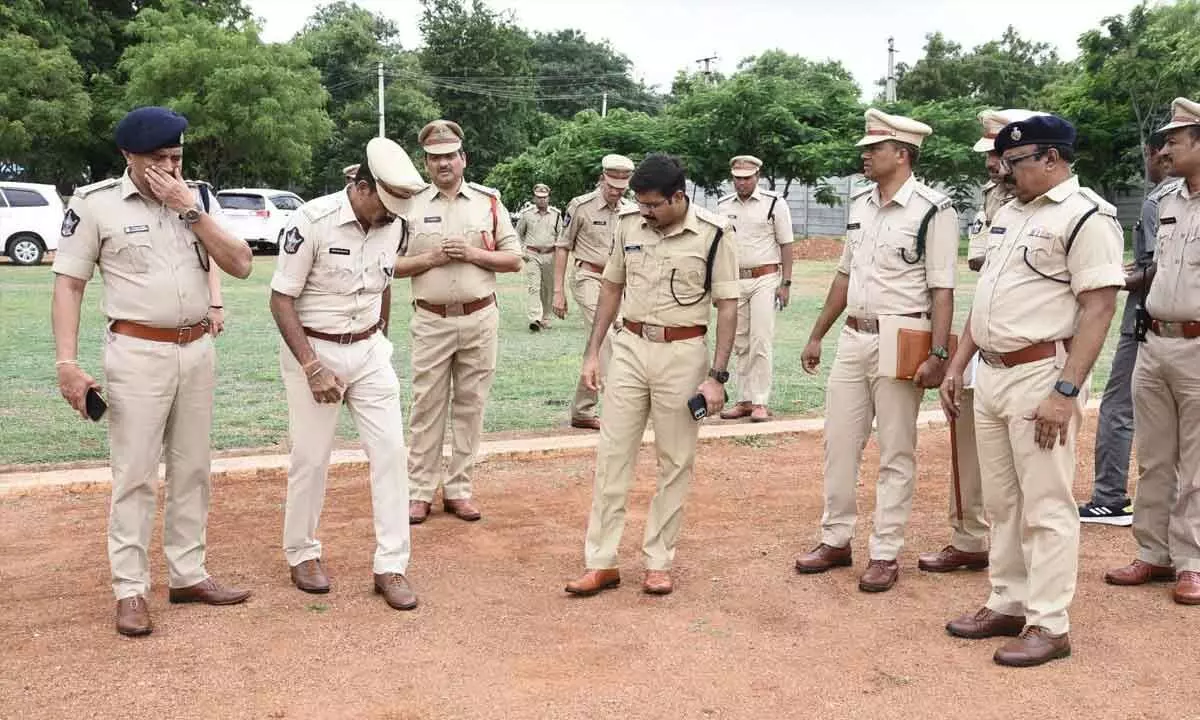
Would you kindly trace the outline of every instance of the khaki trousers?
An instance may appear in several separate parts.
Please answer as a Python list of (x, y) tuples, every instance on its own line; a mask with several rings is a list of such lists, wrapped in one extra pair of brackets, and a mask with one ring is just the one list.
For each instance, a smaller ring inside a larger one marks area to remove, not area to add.
[(682, 522), (682, 508), (692, 477), (699, 427), (687, 407), (687, 400), (697, 393), (708, 369), (708, 351), (703, 337), (668, 343), (655, 343), (625, 331), (617, 335), (604, 393), (605, 419), (601, 425), (593, 496), (585, 544), (585, 561), (588, 569), (618, 568), (618, 550), (624, 527), (627, 495), (632, 483), (642, 436), (648, 419), (653, 421), (658, 472), (656, 492), (650, 504), (642, 547), (647, 570), (667, 570), (671, 567)]
[(1196, 356), (1200, 343), (1196, 339), (1166, 338), (1150, 333), (1138, 352), (1133, 376), (1135, 421), (1139, 477), (1134, 505), (1133, 535), (1138, 545), (1138, 559), (1157, 565), (1173, 565), (1179, 571), (1200, 571), (1200, 369)]
[[(602, 282), (602, 275), (576, 265), (572, 278), (572, 291), (576, 304), (580, 311), (584, 321), (585, 345), (591, 335)], [(597, 392), (590, 390), (579, 380), (576, 392), (570, 408), (571, 418), (591, 418), (597, 415), (596, 407), (598, 396)], [(601, 347), (599, 356), (602, 380), (611, 360), (613, 338), (616, 333), (610, 328)]]
[[(431, 502), (439, 486), (443, 487), (444, 500), (467, 499), (472, 495), (470, 475), (480, 446), (484, 413), (497, 362), (499, 311), (494, 304), (472, 314), (445, 318), (421, 308), (415, 309), (410, 326), (413, 379), (413, 400), (410, 414), (411, 444), (409, 459), (410, 499)], [(447, 474), (443, 473), (442, 452), (449, 412), (452, 434), (452, 453)]]
[[(376, 548), (372, 564), (374, 573), (406, 573), (411, 553), (408, 516), (408, 486), (399, 381), (391, 364), (393, 345), (381, 332), (364, 341), (342, 345), (314, 338), (310, 342), (321, 363), (346, 384), (344, 399), (357, 428), (369, 461)], [(324, 499), (330, 456), (335, 440), (340, 404), (317, 403), (313, 397), (305, 373), (287, 346), (280, 344), (280, 364), (288, 402), (291, 446), (284, 525), (283, 546), (289, 566), (322, 557), (322, 547), (316, 536)]]
[(1074, 595), (1078, 562), (1079, 514), (1072, 492), (1077, 434), (1081, 424), (1086, 391), (1075, 399), (1071, 430), (1066, 443), (1044, 451), (1035, 443), (1035, 423), (1026, 419), (1048, 395), (1059, 376), (1061, 365), (1052, 358), (1010, 368), (994, 368), (980, 362), (975, 381), (975, 425), (985, 507), (991, 526), (990, 572), (991, 592), (985, 606), (998, 613), (1025, 617), (1028, 625), (1040, 625), (1057, 634), (1069, 631), (1068, 607)]
[(739, 401), (765, 406), (768, 402), (772, 383), (773, 345), (776, 319), (775, 294), (780, 278), (778, 272), (760, 277), (740, 280), (740, 294), (734, 346), (734, 353), (736, 360), (736, 379)]
[(553, 252), (549, 253), (540, 253), (526, 252), (524, 271), (528, 293), (527, 314), (530, 322), (542, 322), (547, 320), (547, 311), (552, 307), (554, 284), (554, 264), (555, 260)]
[(166, 479), (163, 540), (170, 588), (188, 587), (208, 579), (205, 567), (206, 527), (210, 496), (210, 438), (215, 377), (215, 353), (209, 335), (186, 345), (149, 341), (108, 332), (103, 361), (106, 380), (112, 479), (108, 542), (112, 587), (117, 599), (148, 594), (151, 587), (148, 550), (156, 514), (156, 488), (160, 458), (165, 457)]
[(976, 442), (974, 411), (974, 390), (965, 388), (962, 395), (960, 413), (955, 422), (960, 495), (963, 511), (961, 521), (958, 516), (953, 487), (949, 495), (949, 517), (952, 530), (951, 543), (957, 549), (968, 552), (985, 552), (988, 548), (989, 526), (986, 519), (983, 498), (980, 468)]
[(876, 489), (876, 508), (873, 531), (869, 541), (870, 559), (895, 560), (903, 544), (903, 534), (910, 515), (915, 476), (916, 419), (924, 392), (910, 381), (878, 376), (878, 335), (862, 333), (843, 326), (826, 388), (824, 487), (825, 505), (822, 521), (822, 543), (835, 547), (847, 547), (853, 539), (857, 514), (856, 491), (858, 474), (864, 448), (871, 431), (872, 421), (877, 420), (880, 464)]

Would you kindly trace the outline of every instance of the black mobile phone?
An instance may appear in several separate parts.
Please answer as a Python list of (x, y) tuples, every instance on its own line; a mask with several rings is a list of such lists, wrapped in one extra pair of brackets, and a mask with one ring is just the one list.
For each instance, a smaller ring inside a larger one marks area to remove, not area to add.
[(688, 400), (688, 407), (694, 419), (698, 421), (707, 416), (707, 401), (702, 393), (699, 393)]
[(99, 421), (104, 414), (107, 408), (107, 404), (95, 388), (89, 388), (85, 397), (85, 402), (86, 412), (89, 418), (93, 421)]

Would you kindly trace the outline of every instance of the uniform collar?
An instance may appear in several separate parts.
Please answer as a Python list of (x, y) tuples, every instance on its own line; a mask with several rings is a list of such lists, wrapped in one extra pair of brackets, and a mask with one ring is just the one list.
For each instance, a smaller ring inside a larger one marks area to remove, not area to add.
[(999, 185), (994, 181), (989, 180), (982, 188), (982, 192), (985, 193), (989, 192)]
[[(700, 228), (700, 221), (696, 214), (694, 205), (689, 201), (689, 206), (682, 223), (674, 231), (669, 234), (664, 234), (655, 229), (663, 238), (667, 238), (679, 236), (689, 231), (695, 234), (699, 234)], [(644, 228), (648, 226), (644, 218), (642, 222)]]
[(358, 224), (358, 220), (350, 201), (349, 192), (349, 186), (344, 191), (338, 194), (337, 201), (339, 206), (338, 211), (337, 223), (339, 226), (351, 223)]
[[(915, 191), (916, 180), (915, 175), (910, 175), (898, 190), (892, 198), (890, 202), (894, 202), (902, 207), (906, 206)], [(879, 185), (876, 183), (871, 193), (871, 200), (878, 206), (882, 206), (880, 199)]]
[(1077, 176), (1071, 175), (1068, 179), (1053, 187), (1041, 196), (1053, 202), (1058, 203), (1062, 202), (1079, 191), (1080, 187), (1079, 181)]
[(141, 193), (131, 178), (129, 169), (127, 167), (121, 179), (120, 188), (121, 196), (123, 200), (136, 195), (151, 203), (162, 204), (157, 201)]
[(752, 192), (745, 201), (735, 192), (733, 197), (740, 202), (746, 202), (750, 200), (762, 200), (763, 197), (760, 189), (757, 185)]
[[(610, 207), (605, 200), (604, 195), (602, 190), (597, 190), (595, 199), (598, 209), (609, 209)], [(618, 200), (615, 206), (611, 208), (615, 213), (621, 211), (625, 205), (625, 197), (623, 194)]]
[(473, 193), (477, 193), (474, 189), (469, 187), (468, 183), (463, 178), (460, 182), (456, 193), (447, 193), (431, 183), (435, 190), (435, 198), (440, 196), (449, 199), (460, 196), (470, 199)]
[[(1180, 181), (1178, 189), (1175, 191), (1184, 201), (1189, 201), (1196, 197), (1200, 196), (1200, 192), (1194, 192), (1196, 193), (1189, 192), (1188, 184), (1186, 178)], [(1163, 182), (1166, 182), (1172, 178), (1169, 178)]]

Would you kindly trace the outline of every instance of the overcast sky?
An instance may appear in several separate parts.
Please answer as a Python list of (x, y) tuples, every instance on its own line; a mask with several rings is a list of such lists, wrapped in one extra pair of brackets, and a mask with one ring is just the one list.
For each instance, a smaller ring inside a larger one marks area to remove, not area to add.
[[(894, 36), (898, 62), (914, 63), (920, 56), (925, 34), (939, 30), (967, 48), (999, 37), (1009, 23), (1025, 38), (1054, 44), (1065, 59), (1076, 56), (1076, 38), (1108, 15), (1125, 14), (1138, 3), (1133, 0), (1002, 0), (988, 3), (977, 0), (854, 0), (604, 0), (486, 0), (491, 8), (515, 12), (517, 23), (530, 30), (580, 29), (593, 41), (607, 40), (634, 62), (634, 76), (667, 91), (677, 69), (698, 69), (697, 59), (716, 54), (715, 69), (729, 74), (741, 59), (776, 47), (814, 60), (837, 59), (850, 69), (869, 98), (875, 95), (874, 82), (887, 74), (887, 37)], [(313, 0), (248, 0), (248, 4), (264, 24), (263, 36), (266, 41), (286, 41), (299, 31), (313, 11), (324, 3)], [(417, 0), (357, 0), (359, 5), (393, 19), (399, 25), (403, 47), (414, 48), (422, 44), (416, 22), (421, 8)]]

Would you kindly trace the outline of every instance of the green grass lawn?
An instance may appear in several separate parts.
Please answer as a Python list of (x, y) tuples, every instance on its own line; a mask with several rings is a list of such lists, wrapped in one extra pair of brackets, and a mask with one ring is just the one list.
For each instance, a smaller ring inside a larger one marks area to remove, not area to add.
[[(57, 389), (49, 310), (53, 275), (48, 266), (26, 268), (0, 264), (0, 465), (40, 463), (103, 458), (107, 455), (106, 426), (82, 421), (62, 400)], [(287, 439), (287, 410), (278, 368), (278, 336), (268, 310), (269, 283), (275, 258), (258, 257), (250, 280), (224, 279), (227, 332), (217, 341), (219, 374), (212, 442), (217, 449), (281, 446)], [(549, 331), (535, 334), (528, 332), (524, 303), (526, 295), (521, 274), (503, 275), (499, 294), (502, 320), (498, 369), (484, 423), (486, 432), (551, 430), (565, 426), (567, 407), (575, 386), (585, 336), (575, 311)], [(837, 326), (826, 338), (821, 376), (810, 376), (799, 370), (799, 355), (823, 300), (835, 264), (831, 262), (796, 263), (791, 306), (779, 317), (775, 350), (775, 387), (770, 406), (777, 416), (818, 414), (822, 411), (824, 380), (838, 334)], [(100, 357), (104, 321), (100, 313), (101, 282), (98, 274), (84, 299), (79, 358), (82, 366), (103, 384)], [(395, 282), (391, 335), (396, 345), (394, 363), (401, 380), (406, 408), (411, 396), (407, 323), (412, 313), (408, 281)], [(963, 263), (956, 326), (964, 321), (976, 277)], [(1106, 380), (1119, 326), (1115, 323), (1095, 373), (1094, 388), (1098, 393)], [(339, 432), (342, 438), (354, 438), (353, 425), (344, 415)], [(931, 390), (926, 403), (936, 399)]]

